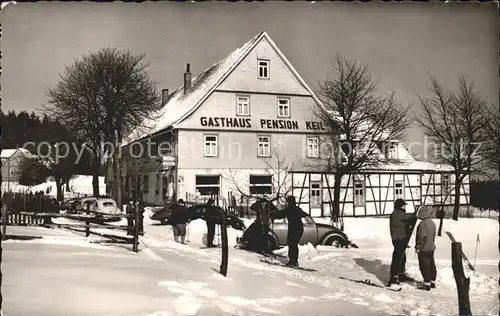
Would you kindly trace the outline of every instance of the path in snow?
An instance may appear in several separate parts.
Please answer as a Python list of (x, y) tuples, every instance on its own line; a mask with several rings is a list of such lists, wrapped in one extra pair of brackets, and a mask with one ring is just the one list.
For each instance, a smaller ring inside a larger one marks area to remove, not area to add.
[[(233, 266), (228, 279), (217, 273), (219, 263), (211, 257), (216, 256), (215, 249), (205, 252), (200, 250), (166, 242), (163, 248), (143, 249), (138, 255), (122, 248), (98, 245), (64, 234), (60, 237), (53, 236), (54, 231), (50, 230), (51, 237), (29, 241), (8, 241), (4, 243), (3, 281), (4, 309), (6, 315), (124, 315), (253, 315), (310, 314), (311, 306), (321, 315), (345, 314), (350, 315), (378, 315), (369, 310), (362, 302), (350, 301), (334, 295), (321, 297), (313, 287), (305, 287), (293, 282), (284, 282), (279, 274), (264, 276), (254, 269)], [(195, 252), (207, 254), (199, 256)]]

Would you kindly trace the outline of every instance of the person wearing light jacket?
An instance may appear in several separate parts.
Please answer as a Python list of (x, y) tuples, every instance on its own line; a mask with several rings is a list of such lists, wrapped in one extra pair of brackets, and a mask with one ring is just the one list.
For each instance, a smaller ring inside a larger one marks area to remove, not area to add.
[(434, 256), (434, 253), (436, 248), (435, 244), (436, 232), (436, 225), (432, 219), (432, 209), (429, 207), (424, 205), (419, 209), (417, 217), (422, 220), (417, 227), (416, 235), (415, 250), (418, 253), (419, 267), (425, 283), (418, 288), (420, 289), (429, 291), (431, 288), (435, 288), (435, 284), (437, 273)]

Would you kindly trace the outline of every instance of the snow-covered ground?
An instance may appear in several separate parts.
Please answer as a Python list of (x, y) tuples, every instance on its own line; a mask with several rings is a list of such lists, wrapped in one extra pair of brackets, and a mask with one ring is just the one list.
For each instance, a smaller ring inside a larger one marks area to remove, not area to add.
[[(63, 186), (63, 189), (65, 198), (69, 198), (88, 195), (93, 195), (92, 176), (84, 175), (75, 175), (70, 181), (69, 188), (70, 186), (70, 191), (66, 191), (66, 185)], [(24, 192), (29, 191), (34, 192), (41, 191), (50, 193), (46, 194), (55, 197), (57, 192), (56, 187), (55, 181), (47, 181), (47, 182), (34, 186), (25, 186), (14, 183), (2, 182), (2, 191)], [(100, 176), (99, 179), (99, 189), (101, 194), (105, 194), (106, 190), (106, 186), (104, 177)]]
[[(206, 227), (204, 221), (198, 220), (189, 223), (188, 245), (175, 244), (170, 226), (155, 225), (148, 219), (153, 209), (148, 208), (145, 215), (145, 236), (141, 237), (141, 251), (136, 255), (126, 251), (131, 246), (105, 246), (89, 243), (94, 238), (86, 239), (57, 229), (47, 230), (38, 228), (34, 234), (51, 236), (30, 241), (6, 241), (4, 248), (4, 293), (5, 297), (4, 308), (7, 315), (41, 315), (44, 311), (53, 315), (143, 315), (154, 316), (177, 315), (427, 315), (452, 315), (458, 313), (456, 288), (450, 262), (450, 241), (446, 235), (437, 238), (437, 259), (438, 271), (437, 289), (430, 292), (421, 291), (406, 285), (399, 293), (342, 280), (340, 276), (382, 284), (387, 281), (392, 248), (388, 234), (388, 219), (345, 219), (346, 232), (360, 249), (337, 249), (307, 245), (300, 247), (300, 265), (318, 271), (310, 272), (269, 265), (260, 262), (259, 255), (233, 248), (236, 237), (242, 233), (229, 228), (229, 266), (227, 279), (218, 274), (221, 255), (221, 249), (202, 249), (206, 239)], [(443, 231), (451, 231), (457, 240), (462, 242), (464, 251), (472, 262), (476, 261), (477, 272), (465, 271), (471, 278), (470, 297), (473, 315), (498, 315), (498, 285), (497, 280), (498, 248), (498, 222), (490, 219), (461, 219), (457, 222), (445, 219)], [(52, 309), (36, 310), (24, 306), (43, 304), (25, 293), (34, 293), (36, 284), (28, 281), (31, 273), (19, 268), (24, 261), (8, 254), (12, 251), (20, 257), (21, 249), (33, 252), (23, 260), (34, 258), (53, 266), (54, 272), (38, 263), (35, 279), (42, 278), (48, 282), (38, 285), (53, 305)], [(418, 263), (413, 250), (408, 249), (408, 273), (420, 280)], [(49, 293), (63, 293), (84, 295), (71, 304), (66, 300), (57, 298)], [(22, 305), (14, 302), (16, 295), (26, 295)], [(475, 261), (477, 233), (480, 239)], [(37, 255), (43, 248), (42, 261)], [(99, 302), (87, 306), (83, 302)], [(286, 248), (279, 252), (286, 254)]]

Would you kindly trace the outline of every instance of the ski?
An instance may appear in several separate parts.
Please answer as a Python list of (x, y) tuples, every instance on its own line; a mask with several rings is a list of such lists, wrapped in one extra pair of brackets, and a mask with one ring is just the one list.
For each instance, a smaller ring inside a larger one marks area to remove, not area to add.
[(284, 258), (289, 258), (285, 255), (273, 253), (260, 252), (259, 254), (263, 255), (264, 256), (269, 258), (276, 259), (277, 257)]
[[(473, 271), (475, 271), (475, 269), (473, 265), (471, 263), (468, 258), (462, 250), (461, 255), (463, 259), (466, 263), (469, 268)], [(447, 231), (445, 232), (453, 243), (457, 242), (451, 232)]]
[(398, 292), (402, 290), (402, 288), (401, 287), (397, 288), (393, 288), (386, 286), (373, 283), (368, 279), (364, 280), (360, 280), (352, 279), (344, 277), (341, 276), (340, 279), (342, 279), (354, 282), (360, 284), (366, 285), (374, 287), (386, 289), (391, 291)]
[(219, 245), (215, 245), (214, 247), (210, 247), (204, 246), (199, 247), (199, 249), (214, 249), (221, 248), (221, 246)]
[(286, 267), (287, 268), (299, 270), (310, 272), (317, 272), (317, 270), (309, 268), (302, 267), (298, 266), (298, 267), (287, 266), (287, 265), (283, 263), (278, 261), (279, 262), (270, 261), (266, 258), (263, 258), (259, 260), (261, 261), (261, 262), (276, 266)]

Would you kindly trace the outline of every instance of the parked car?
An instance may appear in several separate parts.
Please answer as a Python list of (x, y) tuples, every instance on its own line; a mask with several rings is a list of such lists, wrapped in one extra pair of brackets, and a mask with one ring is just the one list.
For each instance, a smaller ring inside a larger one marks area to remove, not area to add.
[(79, 198), (72, 198), (65, 201), (60, 205), (60, 210), (70, 214), (72, 213), (76, 213), (76, 205), (78, 204), (79, 200)]
[[(340, 229), (334, 226), (326, 224), (316, 223), (312, 217), (306, 217), (302, 219), (304, 226), (304, 232), (300, 240), (299, 244), (303, 245), (311, 242), (312, 246), (322, 245), (338, 247), (346, 247), (350, 243), (347, 235)], [(271, 228), (278, 246), (286, 245), (286, 241), (288, 229), (288, 224), (286, 218), (281, 220), (275, 220)]]
[[(331, 225), (316, 223), (312, 217), (307, 217), (302, 219), (304, 226), (304, 232), (298, 244), (304, 245), (310, 242), (313, 246), (322, 245), (340, 247), (358, 247), (352, 243), (343, 231), (336, 227)], [(271, 224), (268, 241), (269, 246), (272, 250), (287, 245), (288, 224), (286, 218), (276, 220)], [(237, 238), (236, 243), (242, 248), (254, 248), (251, 244), (253, 239), (252, 235), (259, 233), (258, 225), (255, 221), (243, 234), (242, 238)]]
[(108, 215), (121, 215), (122, 213), (121, 211), (114, 200), (110, 198), (97, 198), (93, 204), (91, 206), (91, 211), (96, 213), (100, 213)]
[(78, 199), (75, 205), (75, 211), (79, 213), (85, 212), (86, 211), (88, 206), (90, 206), (91, 209), (94, 202), (99, 198), (95, 197), (86, 197)]
[(170, 206), (174, 203), (171, 203), (153, 213), (150, 217), (151, 220), (155, 220), (160, 221), (161, 224), (165, 225), (167, 223), (166, 222), (171, 215), (172, 210), (171, 212)]
[[(188, 219), (191, 220), (199, 219), (204, 217), (207, 207), (205, 204), (198, 204), (187, 208), (186, 213)], [(150, 219), (159, 221), (163, 224), (167, 224), (166, 223), (171, 214), (170, 204), (164, 207), (150, 216)], [(235, 215), (231, 214), (226, 214), (226, 224), (238, 230), (244, 230), (246, 227), (243, 221)], [(223, 214), (224, 210), (217, 206), (207, 206), (209, 207), (216, 208), (218, 214)], [(215, 220), (217, 224), (221, 224), (222, 216), (216, 216)]]

